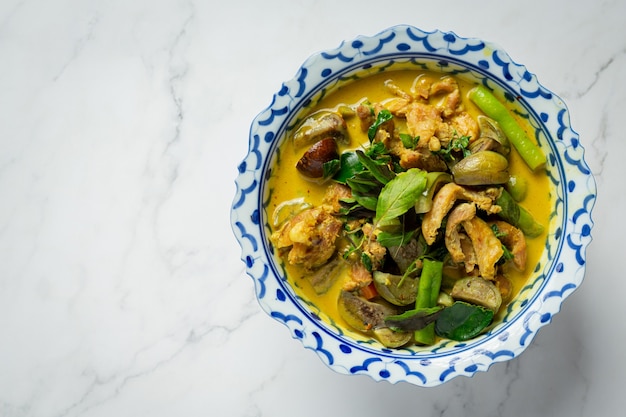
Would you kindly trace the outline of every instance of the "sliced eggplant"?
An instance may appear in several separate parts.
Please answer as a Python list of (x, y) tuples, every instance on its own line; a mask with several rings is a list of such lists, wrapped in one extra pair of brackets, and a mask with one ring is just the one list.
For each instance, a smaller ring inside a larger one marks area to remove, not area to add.
[(419, 280), (418, 278), (410, 277), (404, 277), (379, 271), (375, 271), (373, 274), (374, 284), (379, 295), (386, 300), (391, 303), (398, 306), (406, 306), (415, 303)]
[(481, 277), (473, 276), (460, 279), (454, 285), (450, 294), (455, 300), (459, 300), (485, 307), (497, 312), (502, 304), (502, 298), (499, 290), (492, 281), (488, 281)]
[(452, 167), (451, 171), (456, 183), (464, 185), (481, 185), (504, 184), (509, 180), (508, 161), (506, 157), (497, 152), (485, 150), (470, 155), (462, 159)]
[(392, 348), (403, 346), (411, 340), (412, 334), (408, 332), (401, 332), (395, 331), (386, 326), (384, 321), (386, 317), (398, 314), (398, 310), (392, 306), (385, 303), (368, 301), (352, 292), (341, 290), (338, 301), (338, 309), (339, 313), (349, 326), (359, 331), (372, 336), (385, 346)]

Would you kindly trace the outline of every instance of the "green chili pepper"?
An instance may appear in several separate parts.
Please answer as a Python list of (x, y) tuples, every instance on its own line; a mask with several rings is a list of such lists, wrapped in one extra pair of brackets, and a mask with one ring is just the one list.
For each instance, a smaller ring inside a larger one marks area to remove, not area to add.
[(469, 91), (468, 95), (471, 101), (475, 103), (487, 116), (495, 120), (499, 125), (527, 165), (534, 171), (546, 164), (546, 157), (537, 144), (530, 140), (523, 129), (508, 110), (488, 89), (480, 85)]
[(538, 237), (544, 230), (544, 226), (537, 222), (527, 210), (516, 202), (512, 196), (503, 188), (501, 195), (496, 200), (496, 204), (501, 207), (501, 211), (498, 214), (503, 220), (520, 229), (526, 235), (530, 237)]

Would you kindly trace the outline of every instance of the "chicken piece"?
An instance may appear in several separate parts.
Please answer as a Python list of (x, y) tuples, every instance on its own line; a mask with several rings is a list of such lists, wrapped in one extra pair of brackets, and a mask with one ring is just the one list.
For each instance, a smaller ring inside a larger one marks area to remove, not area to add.
[(342, 227), (342, 222), (333, 216), (331, 212), (322, 206), (305, 210), (297, 214), (283, 225), (277, 232), (273, 233), (270, 239), (278, 250), (290, 250), (287, 259), (290, 264), (299, 265), (306, 269), (314, 269), (323, 265), (332, 257), (336, 249), (335, 244)]
[(461, 237), (464, 236), (460, 231), (462, 222), (475, 217), (476, 213), (476, 206), (471, 203), (462, 203), (453, 208), (448, 217), (445, 233), (445, 244), (451, 256), (452, 260), (456, 263), (460, 263), (464, 262), (466, 258), (466, 254), (463, 250), (461, 242)]
[(433, 204), (431, 210), (426, 213), (423, 219), (422, 226), (422, 233), (428, 245), (432, 245), (436, 239), (438, 231), (444, 218), (455, 204), (457, 200), (471, 201), (480, 209), (490, 214), (498, 213), (501, 209), (495, 202), (496, 198), (500, 196), (501, 188), (489, 188), (483, 191), (474, 191), (454, 183), (447, 183), (438, 191), (433, 200)]
[[(371, 264), (371, 270), (377, 270), (381, 268), (387, 251), (385, 247), (380, 244), (376, 239), (373, 226), (369, 223), (365, 223), (361, 229), (363, 233), (363, 241), (361, 245), (361, 252), (369, 257)], [(350, 271), (349, 277), (344, 283), (343, 290), (350, 291), (367, 286), (372, 282), (373, 278), (369, 268), (364, 265), (360, 260), (353, 262)]]
[(364, 235), (363, 242), (361, 248), (364, 253), (369, 256), (371, 261), (371, 265), (373, 270), (377, 270), (381, 267), (387, 252), (386, 248), (377, 241), (374, 232), (373, 224), (367, 223), (363, 225), (362, 230)]
[(414, 168), (419, 168), (428, 172), (441, 171), (445, 171), (448, 169), (444, 160), (439, 156), (428, 149), (428, 141), (425, 148), (420, 147), (419, 142), (415, 149), (406, 148), (403, 144), (398, 135), (389, 135), (383, 130), (379, 130), (375, 140), (383, 142), (391, 154), (398, 157), (400, 166), (405, 169)]
[(420, 76), (415, 79), (411, 88), (411, 92), (412, 96), (421, 98), (428, 101), (430, 95), (431, 83), (426, 76)]
[(352, 291), (368, 286), (373, 280), (373, 276), (371, 272), (369, 272), (361, 262), (353, 262), (350, 268), (350, 272), (349, 277), (344, 283), (342, 289), (346, 291)]
[(479, 133), (478, 125), (471, 115), (465, 112), (460, 112), (452, 117), (443, 121), (438, 126), (434, 135), (441, 142), (442, 146), (447, 147), (452, 139), (467, 136), (470, 138), (470, 143), (478, 139)]
[(451, 93), (459, 90), (458, 84), (453, 77), (446, 76), (433, 83), (430, 87), (430, 95), (434, 95), (442, 93), (447, 94)]
[(360, 121), (361, 129), (363, 132), (367, 132), (370, 126), (374, 123), (376, 119), (374, 114), (371, 108), (364, 104), (359, 104), (356, 109), (356, 114)]
[(427, 104), (417, 102), (413, 102), (407, 107), (406, 116), (407, 127), (410, 135), (414, 137), (420, 137), (417, 146), (419, 148), (427, 148), (430, 140), (435, 133), (439, 125), (442, 121), (439, 110), (434, 106)]
[(461, 97), (458, 83), (451, 77), (446, 77), (432, 84), (430, 91), (430, 95), (433, 96), (442, 93), (446, 94), (445, 95), (442, 100), (435, 105), (437, 106), (444, 118), (450, 117), (456, 113), (461, 104)]
[(504, 252), (500, 240), (496, 237), (494, 232), (490, 226), (483, 220), (478, 217), (474, 217), (462, 222), (463, 228), (470, 239), (475, 253), (480, 274), (484, 279), (493, 280), (496, 272), (496, 264), (502, 256)]
[(350, 187), (339, 183), (333, 182), (328, 186), (325, 194), (323, 200), (323, 204), (329, 207), (329, 208), (333, 213), (338, 214), (342, 206), (340, 200), (352, 197), (352, 192)]
[[(491, 267), (495, 271), (495, 264), (500, 258), (503, 252), (492, 248), (492, 244), (501, 249), (501, 245), (490, 236), (493, 234), (490, 230), (486, 230), (481, 219), (475, 222), (468, 222), (476, 217), (476, 206), (472, 203), (461, 203), (451, 210), (446, 224), (445, 239), (445, 244), (454, 263), (464, 263), (466, 272), (470, 274), (478, 264), (480, 275), (486, 273), (489, 279), (492, 277)], [(474, 245), (479, 237), (480, 239), (476, 247)], [(464, 229), (469, 226), (471, 229)]]
[(466, 136), (470, 137), (470, 142), (479, 138), (479, 128), (478, 124), (474, 118), (470, 114), (466, 112), (460, 112), (452, 117), (449, 122), (452, 127), (453, 131), (459, 136)]
[(409, 94), (396, 85), (393, 81), (394, 80), (389, 79), (384, 82), (384, 85), (390, 92), (398, 97), (403, 99), (409, 102), (413, 101), (414, 98)]
[(443, 159), (428, 149), (417, 149), (413, 150), (402, 147), (396, 155), (398, 155), (400, 159), (399, 163), (404, 169), (415, 168), (419, 168), (428, 172), (447, 171), (447, 165)]
[(502, 235), (498, 238), (509, 250), (513, 256), (513, 263), (517, 269), (521, 271), (525, 270), (527, 254), (526, 249), (526, 241), (523, 232), (519, 229), (506, 222), (499, 220), (489, 222), (490, 226), (494, 224)]
[(464, 264), (466, 274), (474, 273), (478, 261), (477, 256), (471, 241), (469, 237), (464, 233), (460, 233), (460, 242), (461, 246), (464, 256)]
[(410, 101), (406, 99), (398, 97), (393, 97), (395, 98), (388, 99), (382, 102), (384, 108), (388, 110), (395, 116), (399, 116), (404, 117), (408, 105), (409, 105)]

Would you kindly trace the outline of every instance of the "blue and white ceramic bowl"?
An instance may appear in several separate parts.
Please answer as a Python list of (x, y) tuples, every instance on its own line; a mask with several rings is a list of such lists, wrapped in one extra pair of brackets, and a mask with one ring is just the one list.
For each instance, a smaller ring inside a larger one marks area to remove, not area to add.
[[(232, 207), (231, 222), (234, 233), (242, 248), (242, 259), (253, 282), (260, 306), (273, 318), (287, 327), (291, 336), (316, 353), (323, 362), (335, 371), (346, 374), (365, 374), (375, 379), (394, 383), (404, 381), (421, 386), (437, 386), (460, 375), (471, 376), (479, 371), (486, 371), (493, 363), (513, 359), (527, 348), (541, 327), (545, 326), (560, 309), (563, 302), (582, 282), (585, 270), (586, 249), (591, 240), (591, 211), (596, 198), (595, 181), (585, 161), (578, 134), (571, 128), (568, 110), (560, 98), (540, 84), (535, 76), (496, 45), (477, 39), (462, 38), (450, 32), (425, 32), (412, 26), (396, 26), (370, 37), (361, 37), (342, 43), (338, 48), (313, 55), (302, 65), (293, 79), (285, 83), (273, 97), (270, 105), (253, 120), (250, 131), (248, 154), (238, 167), (237, 189)], [(282, 141), (287, 128), (295, 123), (302, 108), (353, 79), (398, 68), (426, 69), (452, 74), (482, 83), (497, 92), (534, 126), (536, 139), (548, 158), (546, 172), (552, 184), (554, 196), (549, 233), (544, 252), (526, 285), (510, 304), (503, 319), (487, 333), (467, 342), (446, 341), (427, 348), (419, 347), (390, 350), (374, 342), (366, 342), (350, 337), (345, 330), (320, 319), (321, 313), (314, 305), (299, 297), (291, 287), (269, 242), (270, 229), (265, 206), (268, 194), (265, 179), (277, 148)]]

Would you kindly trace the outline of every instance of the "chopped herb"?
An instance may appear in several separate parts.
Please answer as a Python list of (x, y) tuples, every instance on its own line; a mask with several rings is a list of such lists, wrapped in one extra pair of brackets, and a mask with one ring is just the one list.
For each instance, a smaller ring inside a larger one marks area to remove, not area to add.
[(470, 136), (458, 136), (456, 132), (455, 132), (447, 147), (433, 152), (443, 157), (446, 161), (450, 162), (456, 160), (454, 153), (461, 153), (463, 158), (469, 156), (471, 153), (468, 148), (470, 139)]
[(420, 137), (419, 136), (413, 137), (411, 135), (404, 133), (400, 133), (399, 136), (402, 143), (405, 148), (410, 149), (415, 149), (416, 146), (419, 141)]
[(363, 252), (361, 254), (361, 261), (367, 270), (367, 271), (372, 272), (372, 262), (370, 257), (367, 253)]
[(377, 180), (382, 184), (386, 184), (395, 177), (395, 173), (391, 171), (385, 162), (381, 162), (373, 159), (361, 150), (357, 150), (356, 153), (359, 160), (363, 166), (367, 168), (372, 175)]
[(497, 225), (495, 223), (491, 225), (491, 229), (492, 229), (494, 233), (497, 238), (503, 237), (507, 235), (507, 233), (500, 231), (500, 230)]
[(365, 152), (370, 158), (379, 160), (390, 161), (391, 157), (389, 155), (389, 151), (386, 147), (383, 142), (374, 142), (367, 148)]
[[(503, 244), (502, 245), (503, 254), (500, 261), (505, 262), (513, 259), (514, 257), (511, 251)], [(496, 237), (499, 239), (503, 237), (507, 236), (507, 233), (501, 231), (496, 224), (492, 224), (491, 227)]]
[(371, 143), (374, 139), (377, 131), (380, 126), (394, 117), (389, 110), (383, 108), (378, 114), (375, 122), (369, 127), (368, 132), (368, 137)]

